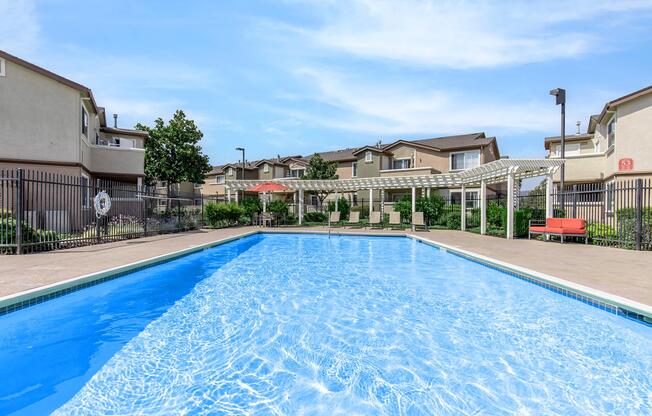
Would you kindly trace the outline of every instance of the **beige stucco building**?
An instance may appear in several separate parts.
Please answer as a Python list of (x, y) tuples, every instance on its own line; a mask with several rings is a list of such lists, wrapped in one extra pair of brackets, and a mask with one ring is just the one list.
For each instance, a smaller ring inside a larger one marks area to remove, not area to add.
[(92, 92), (89, 88), (0, 50), (0, 169), (24, 168), (81, 178), (83, 182), (91, 183), (96, 179), (125, 181), (139, 184), (144, 176), (144, 145), (149, 135), (145, 132), (107, 125), (105, 109), (98, 106)]
[[(488, 137), (483, 133), (470, 134), (415, 140), (397, 140), (388, 144), (378, 143), (374, 145), (318, 153), (321, 158), (336, 164), (338, 179), (383, 177), (388, 176), (417, 176), (453, 172), (469, 169), (501, 158), (495, 137)], [(247, 162), (244, 169), (244, 178), (265, 180), (301, 177), (313, 156), (304, 157), (296, 155)], [(223, 200), (227, 198), (227, 191), (224, 185), (226, 180), (243, 179), (243, 165), (236, 162), (215, 167), (206, 177), (205, 182), (201, 187), (202, 195)], [(367, 190), (341, 195), (350, 198), (353, 203), (367, 203), (371, 197), (377, 204), (380, 199), (379, 190), (374, 190), (371, 195)], [(437, 192), (446, 198), (461, 200), (461, 189), (418, 189), (420, 195)], [(391, 210), (392, 203), (409, 195), (411, 189), (387, 191), (385, 198), (387, 209)], [(467, 190), (468, 201), (477, 201), (480, 190), (471, 188)], [(504, 189), (498, 186), (487, 189), (489, 194), (504, 193)], [(306, 202), (310, 205), (317, 205), (317, 197), (312, 194)], [(335, 195), (330, 194), (326, 200), (334, 199)], [(287, 198), (293, 198), (288, 193)]]
[[(623, 180), (639, 178), (652, 178), (652, 86), (650, 86), (606, 103), (600, 114), (590, 116), (587, 132), (566, 136), (565, 157), (565, 185), (590, 183), (601, 183), (608, 184)], [(561, 154), (560, 136), (546, 138), (544, 142), (548, 158), (559, 158)], [(559, 182), (561, 173), (557, 172), (554, 180)]]

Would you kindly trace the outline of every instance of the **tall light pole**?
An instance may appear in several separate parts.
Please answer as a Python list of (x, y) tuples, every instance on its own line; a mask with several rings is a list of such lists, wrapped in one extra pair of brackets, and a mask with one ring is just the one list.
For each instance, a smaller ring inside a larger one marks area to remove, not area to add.
[[(550, 95), (556, 96), (556, 105), (561, 105), (561, 148), (560, 155), (561, 159), (565, 159), (565, 113), (566, 97), (566, 93), (565, 89), (557, 88), (550, 91)], [(560, 199), (562, 210), (565, 210), (564, 199), (565, 173), (565, 164), (562, 164), (560, 171)]]
[[(245, 177), (245, 149), (241, 147), (236, 147), (235, 149), (236, 151), (240, 151), (242, 154), (242, 178), (244, 181)], [(242, 193), (242, 197), (241, 201), (244, 201), (244, 193), (245, 191), (243, 189)]]

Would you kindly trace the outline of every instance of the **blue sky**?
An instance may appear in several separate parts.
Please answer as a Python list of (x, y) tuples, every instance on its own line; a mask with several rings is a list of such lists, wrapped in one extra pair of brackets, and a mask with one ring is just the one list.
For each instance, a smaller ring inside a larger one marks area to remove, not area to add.
[(606, 101), (652, 84), (652, 1), (429, 2), (425, 1), (265, 1), (217, 2), (115, 1), (93, 2), (0, 0), (0, 48), (91, 87), (99, 104), (120, 115), (120, 126), (127, 127), (139, 122), (150, 124), (159, 116), (167, 119), (178, 107), (194, 118), (205, 135), (202, 145), (214, 164), (237, 160), (236, 146), (246, 147), (248, 159), (291, 154), (301, 154), (396, 140), (483, 131), (490, 136), (497, 136), (502, 153), (514, 157), (543, 157), (543, 136), (558, 134), (558, 109), (547, 91), (558, 86), (568, 89), (568, 133), (574, 133), (577, 119), (585, 130), (589, 115), (600, 111)]

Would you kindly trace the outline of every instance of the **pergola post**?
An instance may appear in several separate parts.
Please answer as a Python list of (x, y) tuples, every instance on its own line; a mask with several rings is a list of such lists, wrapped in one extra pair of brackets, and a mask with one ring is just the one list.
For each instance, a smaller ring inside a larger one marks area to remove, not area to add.
[(336, 212), (339, 211), (339, 192), (335, 192), (335, 210)]
[(507, 216), (506, 239), (514, 239), (514, 189), (515, 183), (514, 172), (510, 171), (507, 177)]
[(262, 194), (263, 200), (262, 207), (263, 213), (266, 213), (266, 204), (267, 200), (266, 196), (266, 192), (263, 192)]
[(545, 214), (546, 218), (554, 218), (553, 200), (552, 196), (553, 190), (553, 173), (548, 173), (546, 177), (546, 190), (545, 201), (546, 210)]
[(466, 186), (462, 184), (461, 191), (461, 230), (464, 231), (466, 230)]
[(235, 193), (235, 203), (238, 204), (239, 204), (239, 193), (237, 190)]
[(385, 202), (385, 191), (384, 189), (380, 189), (380, 205), (381, 219), (384, 218)]
[[(411, 210), (413, 216), (416, 210), (416, 187), (413, 186), (411, 189)], [(414, 224), (412, 224), (412, 231), (414, 231)]]
[(231, 190), (229, 187), (227, 190), (227, 202), (230, 203), (231, 203)]
[(427, 187), (426, 190), (426, 194), (427, 198), (430, 198), (431, 196), (431, 187)]
[(481, 235), (486, 235), (487, 217), (487, 187), (486, 180), (481, 180), (480, 193), (480, 208), (481, 218), (480, 231)]
[(304, 193), (303, 189), (299, 189), (299, 204), (298, 215), (299, 224), (300, 226), (303, 222), (303, 218), (304, 200)]
[(371, 215), (373, 211), (373, 190), (371, 187), (369, 190), (369, 216), (371, 219)]

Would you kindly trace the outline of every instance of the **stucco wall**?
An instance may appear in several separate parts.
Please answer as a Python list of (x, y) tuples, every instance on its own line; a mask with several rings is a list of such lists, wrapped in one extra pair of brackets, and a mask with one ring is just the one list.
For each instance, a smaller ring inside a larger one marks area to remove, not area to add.
[[(78, 91), (37, 73), (6, 60), (6, 77), (0, 77), (0, 138), (1, 142), (0, 158), (69, 162), (80, 162), (80, 132), (81, 96)], [(89, 126), (93, 117), (89, 113)]]
[(619, 159), (626, 158), (632, 158), (634, 162), (634, 171), (638, 172), (645, 171), (652, 171), (652, 94), (647, 95), (621, 105), (617, 107), (616, 118), (616, 140), (613, 165), (615, 172), (618, 167), (617, 165)]

